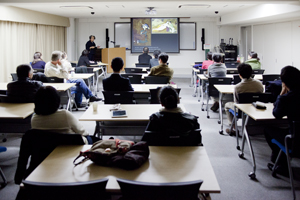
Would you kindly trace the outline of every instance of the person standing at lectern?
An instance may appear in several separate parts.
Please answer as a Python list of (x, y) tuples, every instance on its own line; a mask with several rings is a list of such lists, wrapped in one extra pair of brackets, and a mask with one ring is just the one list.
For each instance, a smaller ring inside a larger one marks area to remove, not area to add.
[(93, 41), (96, 39), (94, 35), (90, 35), (89, 38), (90, 39), (86, 44), (86, 50), (90, 51), (89, 52), (89, 60), (95, 61), (94, 60), (95, 53), (97, 48), (100, 48), (100, 46), (96, 46), (95, 42)]

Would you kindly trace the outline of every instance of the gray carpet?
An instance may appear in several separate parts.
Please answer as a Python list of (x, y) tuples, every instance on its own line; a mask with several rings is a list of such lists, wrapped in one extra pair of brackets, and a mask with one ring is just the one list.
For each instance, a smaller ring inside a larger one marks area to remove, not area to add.
[[(271, 172), (267, 169), (267, 165), (271, 152), (263, 136), (252, 136), (251, 138), (254, 150), (257, 166), (256, 174), (257, 180), (250, 180), (248, 174), (252, 169), (251, 161), (248, 146), (245, 147), (245, 159), (241, 159), (237, 156), (239, 152), (236, 148), (236, 138), (226, 135), (219, 135), (220, 125), (217, 123), (219, 114), (210, 112), (211, 119), (206, 119), (206, 112), (201, 111), (200, 105), (196, 97), (192, 97), (193, 89), (189, 87), (190, 79), (184, 78), (174, 78), (173, 81), (182, 89), (180, 93), (181, 98), (181, 102), (185, 107), (187, 111), (195, 115), (199, 116), (199, 121), (202, 131), (203, 143), (206, 149), (221, 189), (221, 194), (211, 194), (211, 199), (221, 199), (225, 200), (240, 199), (246, 200), (261, 199), (270, 199), (275, 200), (292, 199), (292, 193), (290, 189), (289, 179), (285, 177), (279, 176), (278, 180), (271, 176)], [(6, 146), (8, 151), (0, 154), (0, 165), (4, 172), (9, 182), (7, 186), (0, 190), (0, 200), (11, 200), (15, 199), (19, 186), (14, 184), (14, 175), (16, 167), (21, 134), (12, 134), (8, 136), (8, 141), (4, 143), (0, 142), (0, 146)], [(297, 199), (300, 199), (300, 183), (299, 172), (300, 162), (296, 158), (293, 163), (297, 180), (295, 182), (297, 189)], [(95, 122), (81, 122), (91, 135), (94, 130)], [(72, 112), (78, 118), (82, 115), (83, 111)], [(101, 91), (97, 95), (102, 96)], [(127, 137), (129, 140), (134, 138)], [(224, 119), (225, 124), (228, 122)]]

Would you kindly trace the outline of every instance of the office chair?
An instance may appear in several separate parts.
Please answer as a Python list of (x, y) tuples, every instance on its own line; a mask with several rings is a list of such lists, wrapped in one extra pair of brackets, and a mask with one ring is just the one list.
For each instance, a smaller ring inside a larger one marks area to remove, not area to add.
[(185, 133), (176, 132), (171, 130), (163, 131), (150, 131), (146, 130), (141, 140), (142, 141), (146, 141), (149, 146), (203, 146), (202, 143), (201, 129), (195, 129)]
[(233, 70), (229, 69), (229, 71), (227, 68), (227, 74), (238, 74), (238, 70), (236, 69), (231, 69)]
[(136, 74), (121, 74), (122, 77), (127, 78), (129, 79), (131, 84), (141, 84), (142, 82), (142, 75)]
[(266, 69), (260, 69), (256, 70), (252, 70), (252, 74), (263, 74), (265, 70)]
[(240, 64), (238, 63), (235, 62), (231, 63), (226, 63), (225, 62), (226, 68), (238, 68), (236, 67)]
[(49, 84), (50, 83), (64, 83), (64, 79), (63, 78), (51, 77), (46, 77), (46, 78)]
[(11, 73), (12, 79), (13, 81), (17, 81), (18, 79), (18, 77), (16, 73)]
[(70, 62), (72, 67), (74, 68), (77, 67), (77, 64), (72, 62)]
[(44, 69), (37, 69), (33, 68), (33, 69), (35, 73), (38, 72), (44, 73)]
[(104, 96), (104, 103), (107, 104), (115, 104), (119, 103), (124, 104), (134, 104), (133, 97), (134, 92), (132, 91), (102, 91), (102, 92)]
[(280, 79), (280, 74), (264, 74), (262, 75), (263, 79), (263, 85), (267, 84), (266, 83), (266, 82), (271, 81), (280, 80), (281, 78)]
[[(149, 89), (150, 93), (150, 104), (160, 104), (159, 97), (158, 97), (160, 89), (162, 88), (160, 87), (159, 87), (155, 89)], [(179, 96), (181, 89), (182, 88), (175, 88), (176, 92), (177, 90), (178, 96)]]
[[(135, 63), (135, 66), (138, 67), (146, 68), (150, 68), (150, 64), (148, 63)], [(126, 68), (125, 67), (125, 69), (126, 69)]]
[[(232, 78), (220, 77), (214, 77), (212, 78), (208, 78), (208, 84), (206, 85), (207, 99), (206, 109), (207, 113), (207, 118), (210, 118), (209, 113), (208, 104), (210, 97), (219, 97), (219, 91), (213, 86), (219, 84), (226, 85), (230, 85), (232, 81)], [(203, 100), (201, 108), (203, 112), (204, 111), (203, 107), (204, 103), (204, 101)]]
[(52, 199), (59, 200), (64, 200), (68, 199), (77, 200), (91, 200), (98, 199), (102, 200), (106, 199), (106, 185), (108, 181), (108, 177), (103, 179), (83, 182), (63, 183), (45, 183), (29, 181), (23, 181), (24, 186), (26, 191), (28, 195), (31, 200), (54, 200)]
[(122, 179), (116, 179), (121, 188), (122, 196), (124, 200), (175, 200), (173, 199), (180, 200), (195, 200), (199, 199), (198, 196), (200, 187), (203, 182), (202, 180), (191, 181), (189, 182), (165, 183), (156, 183), (140, 182)]
[[(1, 183), (1, 188), (4, 188), (7, 184), (7, 180), (0, 166), (0, 176), (2, 177), (3, 183)], [(2, 146), (0, 146), (0, 153), (3, 152), (7, 151), (7, 148)]]
[(147, 73), (145, 70), (144, 72), (142, 68), (125, 68), (125, 73), (132, 73), (130, 74), (135, 73)]
[(241, 82), (241, 79), (239, 75), (233, 75), (233, 84), (235, 85)]
[(300, 130), (300, 122), (298, 121), (293, 121), (293, 129), (292, 134), (286, 135), (284, 142), (284, 144), (282, 144), (276, 140), (272, 138), (272, 143), (276, 144), (280, 149), (280, 151), (273, 167), (272, 176), (276, 178), (276, 172), (275, 170), (278, 164), (278, 162), (283, 154), (283, 153), (286, 154), (288, 166), (288, 170), (289, 172), (291, 189), (293, 194), (293, 198), (294, 200), (296, 199), (296, 195), (294, 185), (293, 170), (292, 172), (291, 159), (294, 158), (300, 158), (300, 134), (299, 136)]
[(145, 76), (144, 80), (146, 84), (165, 84), (169, 83), (169, 77), (163, 76)]

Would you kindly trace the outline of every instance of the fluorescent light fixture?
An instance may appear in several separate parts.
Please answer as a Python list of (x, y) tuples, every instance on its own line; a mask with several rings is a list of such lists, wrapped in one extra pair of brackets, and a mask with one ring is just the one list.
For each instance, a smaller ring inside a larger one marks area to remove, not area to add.
[(190, 7), (199, 8), (208, 8), (212, 5), (206, 4), (181, 4), (183, 5), (179, 5), (178, 8), (192, 8)]
[(61, 6), (59, 7), (63, 9), (74, 10), (78, 10), (89, 9), (93, 9), (93, 7), (89, 6), (82, 6), (78, 5), (80, 6)]

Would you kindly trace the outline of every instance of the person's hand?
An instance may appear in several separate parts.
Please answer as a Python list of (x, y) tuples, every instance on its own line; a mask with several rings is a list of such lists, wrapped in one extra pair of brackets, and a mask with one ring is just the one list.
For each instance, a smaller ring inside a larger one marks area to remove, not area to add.
[(97, 48), (100, 48), (100, 46), (97, 46)]
[(61, 61), (59, 59), (57, 64), (60, 65), (61, 65)]
[(288, 93), (289, 89), (285, 84), (285, 83), (282, 82), (282, 89), (280, 95), (284, 95), (284, 94)]
[(91, 46), (90, 49), (94, 49), (95, 47), (96, 46)]

